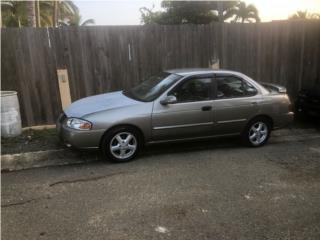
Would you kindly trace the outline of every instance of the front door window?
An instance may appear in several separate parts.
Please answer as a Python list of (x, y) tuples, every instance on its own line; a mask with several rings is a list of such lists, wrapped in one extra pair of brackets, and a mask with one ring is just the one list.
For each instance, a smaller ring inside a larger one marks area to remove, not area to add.
[(168, 95), (174, 95), (177, 99), (178, 102), (188, 102), (205, 101), (210, 100), (212, 95), (212, 88), (211, 86), (212, 82), (211, 78), (194, 78), (185, 81), (179, 86), (169, 93)]

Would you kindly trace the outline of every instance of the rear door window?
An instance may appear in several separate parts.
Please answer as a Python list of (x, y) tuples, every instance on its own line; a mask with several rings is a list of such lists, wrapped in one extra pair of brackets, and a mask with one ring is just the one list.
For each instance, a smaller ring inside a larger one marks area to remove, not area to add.
[(256, 88), (246, 81), (238, 77), (230, 75), (231, 76), (216, 76), (216, 90), (217, 88), (216, 97), (218, 99), (235, 98), (244, 97), (248, 97), (253, 96), (257, 94), (257, 92)]

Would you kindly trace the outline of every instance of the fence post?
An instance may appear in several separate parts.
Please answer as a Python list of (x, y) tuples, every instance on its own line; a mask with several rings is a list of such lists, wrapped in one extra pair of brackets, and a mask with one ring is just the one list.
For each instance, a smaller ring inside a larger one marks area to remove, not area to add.
[(64, 109), (71, 104), (71, 99), (69, 83), (68, 74), (67, 69), (57, 69), (58, 80), (60, 95), (62, 107), (62, 109)]

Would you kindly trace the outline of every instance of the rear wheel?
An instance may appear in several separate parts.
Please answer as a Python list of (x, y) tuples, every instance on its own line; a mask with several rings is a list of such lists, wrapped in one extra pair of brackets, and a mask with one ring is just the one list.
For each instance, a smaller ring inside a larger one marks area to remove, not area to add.
[(243, 140), (246, 145), (254, 147), (258, 147), (264, 145), (267, 141), (270, 135), (271, 129), (271, 125), (269, 120), (265, 118), (261, 117), (257, 118), (256, 118), (249, 122), (242, 135)]
[(127, 162), (135, 158), (139, 151), (141, 147), (142, 143), (142, 139), (140, 135), (139, 131), (132, 127), (120, 127), (112, 130), (105, 135), (103, 139), (101, 148), (103, 156), (107, 159), (116, 162)]

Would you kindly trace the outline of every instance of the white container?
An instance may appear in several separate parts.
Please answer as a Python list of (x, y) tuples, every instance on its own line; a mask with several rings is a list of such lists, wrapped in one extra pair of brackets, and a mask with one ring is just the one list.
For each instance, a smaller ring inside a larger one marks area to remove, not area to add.
[(18, 97), (17, 96), (17, 92), (13, 91), (1, 91), (0, 96), (1, 94), (1, 136), (4, 137), (12, 137), (20, 135), (22, 131), (21, 125), (21, 121), (19, 105)]

